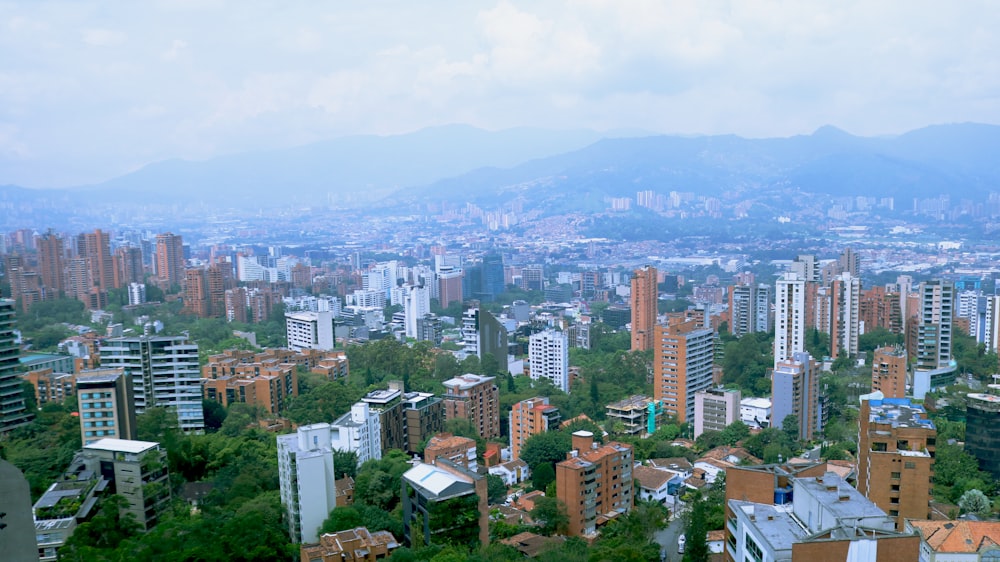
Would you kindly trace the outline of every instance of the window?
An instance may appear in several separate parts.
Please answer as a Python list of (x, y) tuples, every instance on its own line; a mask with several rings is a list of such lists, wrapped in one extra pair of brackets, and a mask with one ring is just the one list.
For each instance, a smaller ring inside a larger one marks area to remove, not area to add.
[(907, 469), (916, 469), (915, 462), (910, 462), (908, 461), (904, 463), (904, 468)]
[(891, 472), (890, 477), (890, 478), (894, 479), (898, 479), (901, 478), (901, 473), (899, 472)]
[(883, 442), (873, 442), (871, 446), (871, 451), (883, 452), (887, 451), (887, 444)]

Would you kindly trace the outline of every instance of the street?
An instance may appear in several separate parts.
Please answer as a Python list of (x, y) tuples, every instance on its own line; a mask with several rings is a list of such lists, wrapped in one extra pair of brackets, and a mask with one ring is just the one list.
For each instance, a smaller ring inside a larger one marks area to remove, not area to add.
[(666, 555), (665, 560), (671, 562), (680, 562), (684, 555), (677, 552), (677, 542), (678, 538), (684, 531), (684, 526), (682, 513), (677, 513), (671, 520), (666, 528), (655, 535), (655, 541), (661, 545), (661, 554), (665, 551)]

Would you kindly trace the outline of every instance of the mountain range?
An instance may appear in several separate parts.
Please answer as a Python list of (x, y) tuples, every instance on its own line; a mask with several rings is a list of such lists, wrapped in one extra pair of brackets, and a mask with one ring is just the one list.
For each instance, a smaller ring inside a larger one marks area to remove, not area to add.
[(246, 202), (258, 208), (266, 201), (302, 204), (339, 202), (364, 195), (368, 201), (381, 196), (395, 206), (445, 201), (499, 204), (515, 198), (556, 211), (605, 208), (606, 197), (634, 197), (637, 191), (679, 191), (718, 196), (749, 190), (786, 189), (827, 196), (932, 197), (947, 193), (953, 199), (980, 198), (1000, 185), (1000, 126), (967, 123), (930, 126), (893, 137), (858, 137), (828, 125), (810, 134), (781, 138), (750, 139), (733, 135), (695, 136), (604, 134), (589, 130), (557, 131), (525, 128), (491, 132), (460, 125), (433, 128), (402, 135), (345, 137), (289, 149), (238, 154), (201, 161), (170, 160), (158, 162), (100, 184), (55, 190), (40, 190), (0, 187), (0, 200), (112, 200), (130, 203), (169, 203), (182, 200), (239, 207)]

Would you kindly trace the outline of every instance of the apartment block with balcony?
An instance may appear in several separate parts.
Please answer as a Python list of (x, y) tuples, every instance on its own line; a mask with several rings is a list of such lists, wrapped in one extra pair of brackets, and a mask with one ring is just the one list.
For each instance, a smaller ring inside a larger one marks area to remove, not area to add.
[(898, 530), (903, 528), (904, 519), (929, 519), (934, 459), (936, 444), (936, 430), (922, 405), (911, 403), (909, 399), (879, 399), (872, 395), (861, 396), (857, 487), (859, 491), (896, 520)]
[(550, 405), (548, 397), (533, 397), (514, 404), (511, 410), (509, 420), (510, 429), (509, 434), (512, 460), (520, 459), (520, 453), (528, 438), (534, 435), (558, 428), (561, 420), (561, 415), (557, 407)]
[(468, 419), (481, 438), (488, 439), (500, 437), (499, 407), (499, 390), (495, 383), (495, 377), (489, 377), (473, 374), (465, 374), (443, 382), (446, 392), (444, 397), (445, 419)]
[(612, 441), (601, 446), (594, 443), (593, 433), (586, 431), (576, 431), (572, 437), (573, 448), (567, 455), (567, 459), (556, 464), (556, 480), (557, 496), (566, 506), (569, 519), (569, 535), (589, 538), (596, 536), (597, 529), (612, 518), (629, 512), (634, 505), (633, 468), (633, 452), (630, 445)]
[(742, 394), (739, 390), (730, 390), (717, 388), (698, 392), (695, 397), (694, 433), (695, 439), (706, 431), (722, 431), (728, 425), (740, 420)]

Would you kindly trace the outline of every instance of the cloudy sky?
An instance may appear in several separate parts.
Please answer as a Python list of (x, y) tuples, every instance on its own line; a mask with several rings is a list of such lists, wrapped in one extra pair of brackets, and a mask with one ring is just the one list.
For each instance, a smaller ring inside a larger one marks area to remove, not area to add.
[(897, 133), (929, 124), (966, 121), (1000, 123), (1000, 11), (995, 2), (889, 1), (868, 0), (802, 1), (535, 0), (520, 2), (341, 0), (283, 2), (188, 0), (92, 2), (0, 1), (0, 185), (63, 186), (100, 181), (166, 158), (202, 159), (238, 151), (292, 146), (348, 134), (394, 134), (440, 124), (466, 123), (489, 129), (525, 126), (598, 129), (639, 128), (653, 132), (695, 134), (730, 133), (760, 137), (808, 133), (827, 123), (864, 135)]

